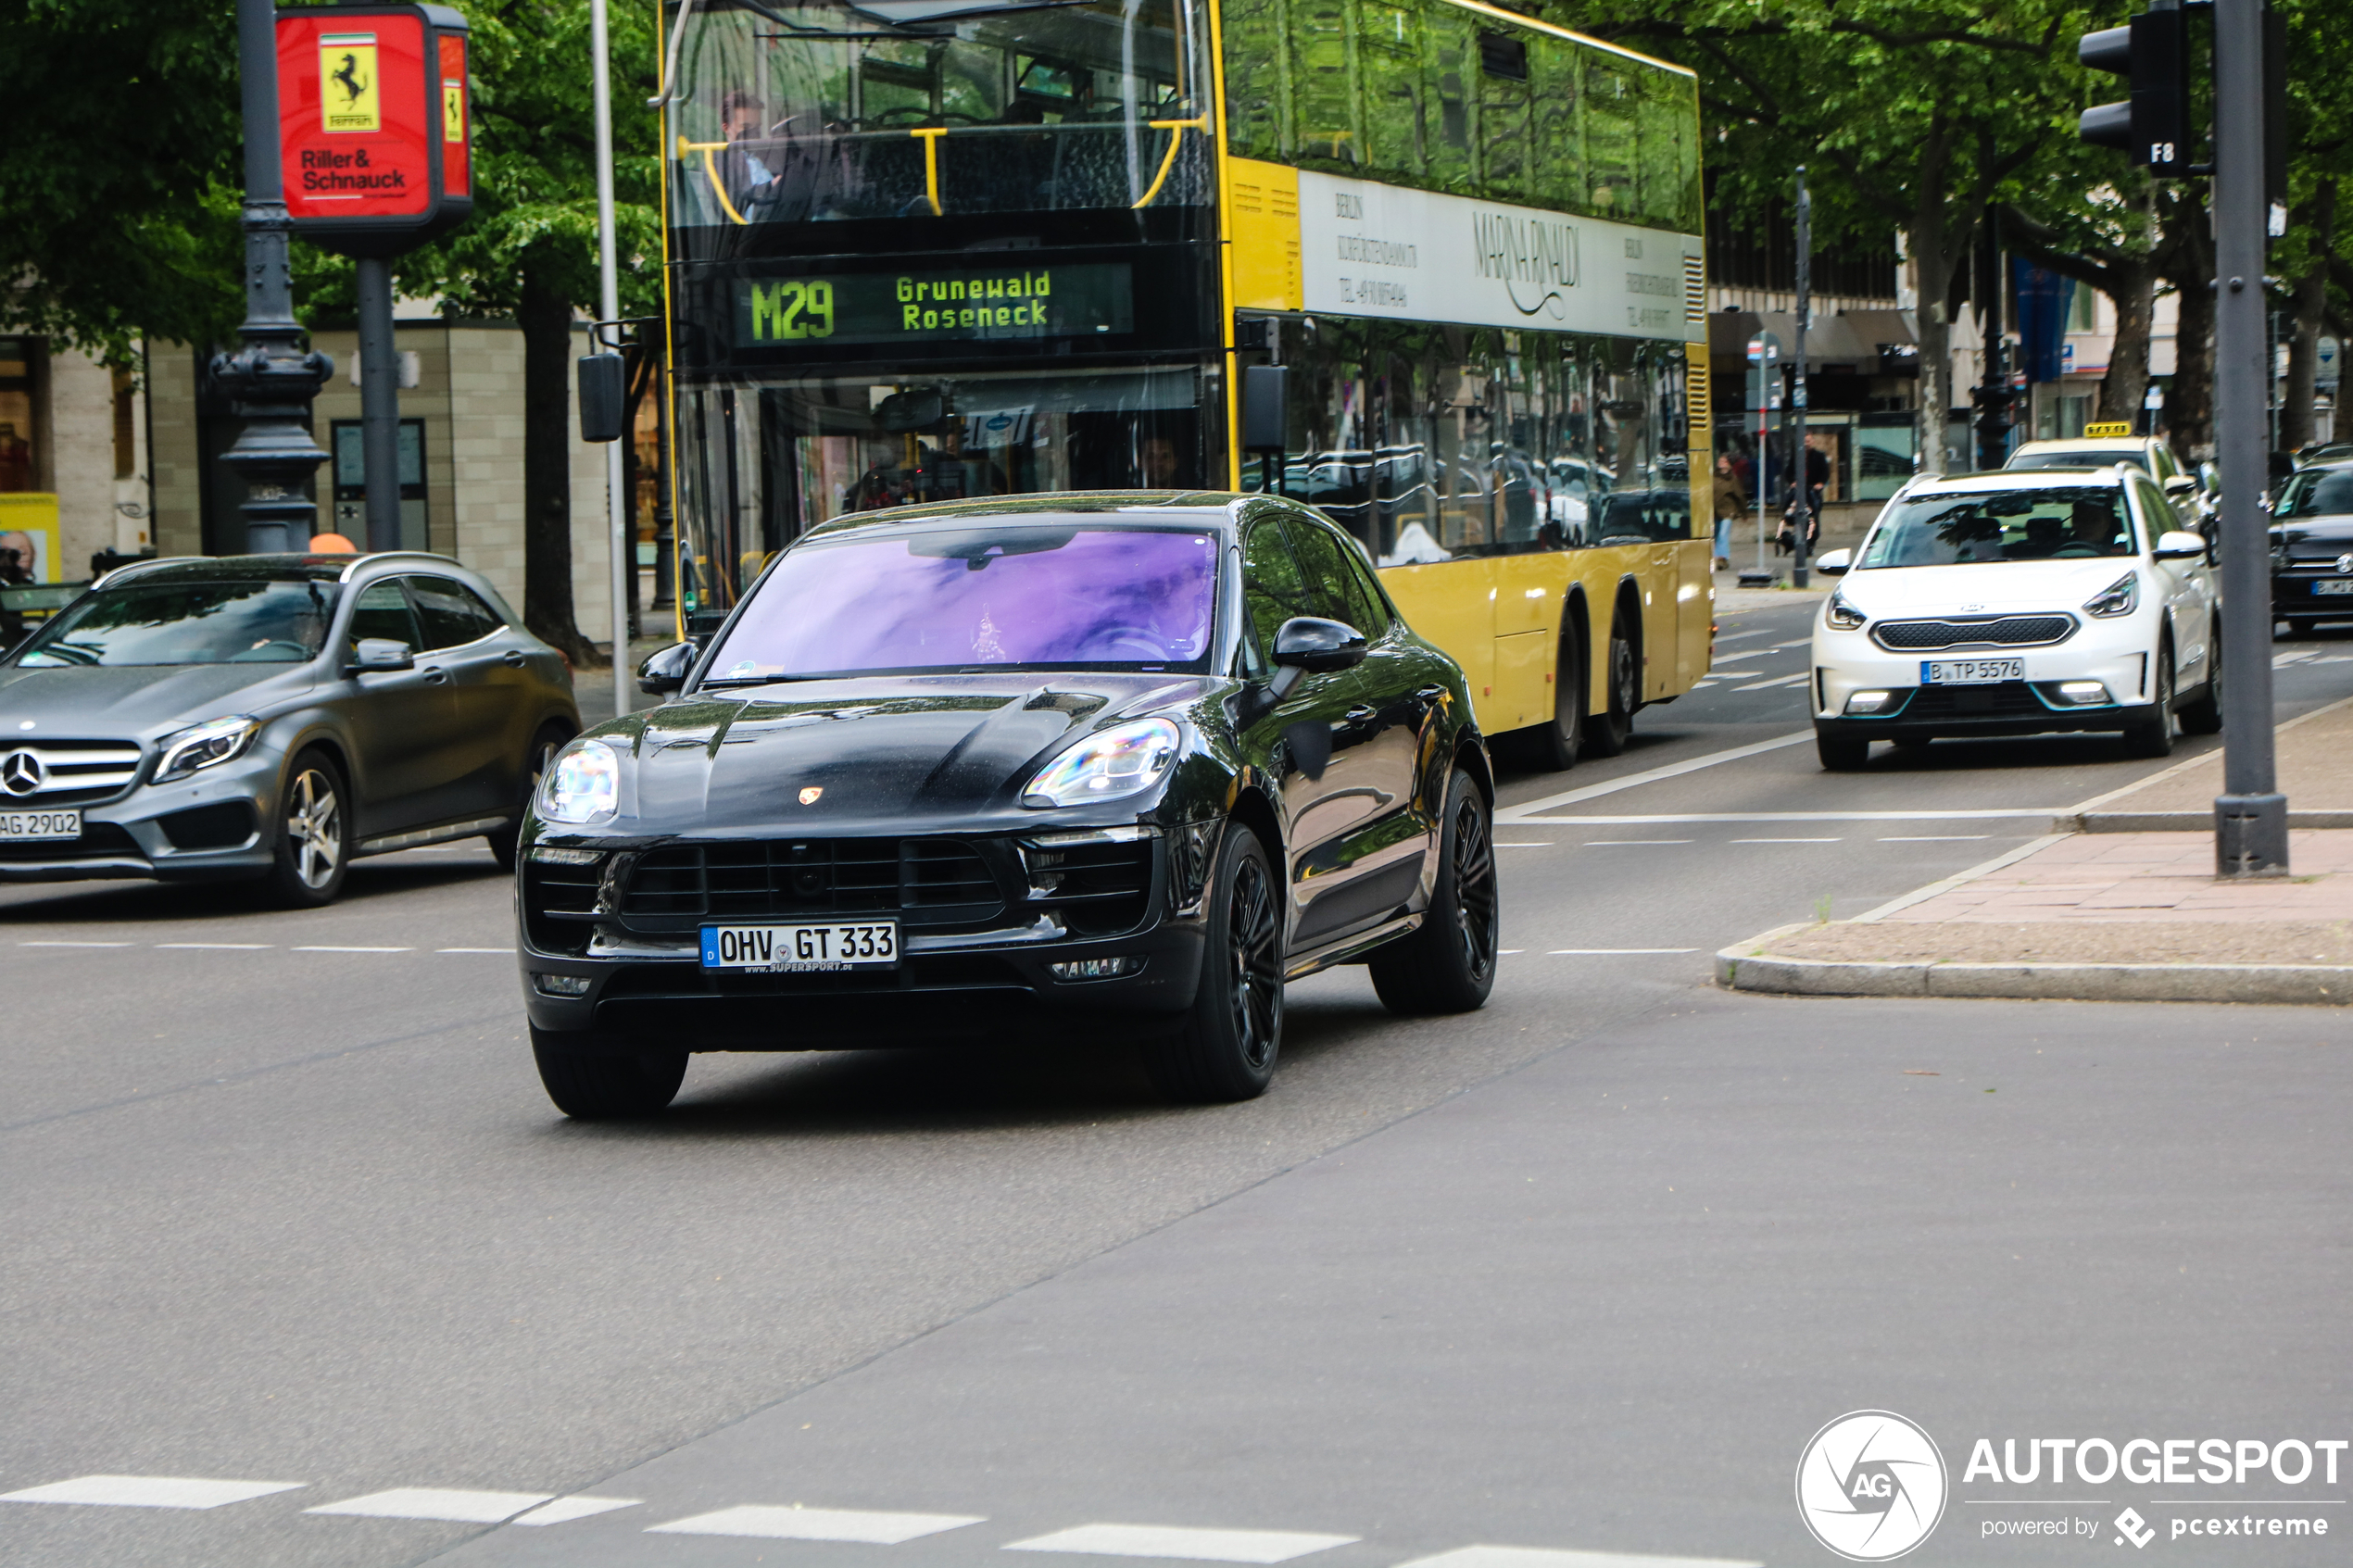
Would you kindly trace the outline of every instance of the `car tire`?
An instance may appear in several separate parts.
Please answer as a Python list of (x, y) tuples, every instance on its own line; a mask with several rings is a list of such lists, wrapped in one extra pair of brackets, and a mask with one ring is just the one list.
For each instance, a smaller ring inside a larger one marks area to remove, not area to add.
[(2170, 646), (2161, 646), (2158, 651), (2155, 713), (2152, 718), (2133, 724), (2122, 733), (2126, 754), (2135, 759), (2152, 759), (2169, 757), (2174, 749), (2177, 729), (2174, 710), (2175, 686), (2173, 654)]
[(272, 862), (263, 878), (271, 901), (283, 909), (319, 908), (336, 899), (345, 884), (354, 843), (352, 800), (341, 769), (323, 750), (313, 748), (299, 753), (288, 767), (271, 823)]
[(2195, 698), (2183, 704), (2180, 710), (2181, 730), (2184, 734), (2206, 735), (2221, 733), (2224, 726), (2222, 678), (2222, 648), (2221, 630), (2217, 625), (2209, 633), (2207, 679)]
[(1592, 717), (1584, 726), (1583, 747), (1595, 757), (1609, 758), (1622, 754), (1630, 739), (1635, 710), (1639, 706), (1639, 669), (1631, 636), (1621, 621), (1614, 621), (1606, 652), (1607, 697), (1604, 712)]
[(1554, 712), (1551, 721), (1524, 729), (1511, 736), (1516, 755), (1533, 768), (1547, 771), (1562, 771), (1573, 768), (1586, 741), (1584, 655), (1573, 625), (1560, 641), (1556, 666)]
[(1816, 732), (1818, 757), (1823, 770), (1833, 771), (1855, 771), (1862, 770), (1867, 764), (1870, 743), (1868, 737), (1835, 733), (1818, 726)]
[(512, 822), (484, 836), (501, 872), (512, 874), (517, 865), (522, 823), (542, 779), (554, 757), (569, 738), (569, 732), (560, 724), (551, 723), (543, 726), (532, 742), (523, 771), (524, 776), (522, 796)]
[(1406, 1016), (1468, 1012), (1483, 1007), (1492, 990), (1497, 966), (1500, 912), (1490, 803), (1469, 773), (1457, 770), (1450, 782), (1441, 836), (1438, 877), (1423, 923), (1414, 934), (1376, 952), (1367, 964), (1378, 997), (1391, 1012)]
[(2308, 638), (2315, 634), (2319, 622), (2311, 618), (2285, 618), (2288, 638)]
[(640, 1119), (657, 1115), (671, 1104), (683, 1082), (689, 1053), (676, 1050), (632, 1050), (626, 1043), (600, 1034), (548, 1031), (533, 1024), (529, 1032), (538, 1072), (550, 1100), (568, 1117), (584, 1121)]
[(1146, 1043), (1144, 1062), (1156, 1087), (1169, 1099), (1192, 1103), (1231, 1102), (1255, 1098), (1267, 1088), (1279, 1053), (1284, 1009), (1282, 885), (1257, 834), (1241, 822), (1228, 822), (1217, 853), (1205, 910), (1207, 932), (1193, 1003), (1170, 1034)]

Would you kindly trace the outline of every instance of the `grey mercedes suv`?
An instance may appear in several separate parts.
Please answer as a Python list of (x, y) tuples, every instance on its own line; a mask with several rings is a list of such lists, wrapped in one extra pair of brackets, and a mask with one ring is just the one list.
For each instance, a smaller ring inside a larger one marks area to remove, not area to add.
[(569, 669), (559, 652), (527, 633), (487, 581), (449, 558), (420, 553), (171, 558), (140, 563), (107, 574), (0, 659), (0, 881), (264, 879), (277, 900), (299, 908), (333, 899), (354, 858), (480, 834), (510, 868), (517, 827), (545, 760), (580, 728)]

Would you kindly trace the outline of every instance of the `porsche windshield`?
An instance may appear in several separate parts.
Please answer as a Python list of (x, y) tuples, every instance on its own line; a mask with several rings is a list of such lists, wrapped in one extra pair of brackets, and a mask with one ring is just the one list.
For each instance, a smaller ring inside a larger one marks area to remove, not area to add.
[(1217, 556), (1215, 536), (1207, 533), (1064, 523), (917, 531), (831, 543), (813, 542), (790, 550), (763, 580), (718, 649), (705, 686), (868, 673), (940, 673), (1008, 668), (1179, 670), (1202, 668), (1210, 646)]
[(2134, 554), (2134, 540), (2119, 489), (2075, 488), (1931, 494), (1896, 503), (1873, 530), (1858, 566), (1865, 569), (2095, 558)]
[(303, 663), (322, 651), (338, 589), (333, 583), (257, 579), (132, 583), (87, 594), (57, 615), (31, 639), (18, 661), (22, 666), (173, 666), (228, 663)]

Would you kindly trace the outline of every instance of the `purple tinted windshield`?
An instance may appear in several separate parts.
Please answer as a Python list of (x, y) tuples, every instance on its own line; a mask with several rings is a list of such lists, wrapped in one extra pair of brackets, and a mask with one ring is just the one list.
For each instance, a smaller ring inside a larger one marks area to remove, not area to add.
[(805, 546), (789, 553), (761, 584), (721, 647), (711, 670), (713, 682), (885, 671), (958, 670), (980, 666), (1181, 665), (1202, 659), (1210, 640), (1216, 558), (1214, 536), (1199, 533), (1063, 526), (999, 526)]

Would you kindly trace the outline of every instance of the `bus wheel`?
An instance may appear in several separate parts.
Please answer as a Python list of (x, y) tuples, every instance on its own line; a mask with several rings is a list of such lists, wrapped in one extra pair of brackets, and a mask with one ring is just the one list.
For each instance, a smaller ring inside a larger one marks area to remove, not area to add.
[(1632, 639), (1620, 620), (1614, 622), (1606, 655), (1607, 707), (1584, 726), (1583, 747), (1595, 757), (1607, 758), (1621, 755), (1630, 738), (1634, 711), (1639, 705), (1638, 667)]
[(1527, 728), (1512, 736), (1516, 749), (1529, 764), (1541, 771), (1557, 771), (1573, 768), (1584, 745), (1587, 727), (1585, 715), (1586, 684), (1583, 651), (1573, 630), (1561, 640), (1554, 680), (1555, 691), (1554, 712), (1550, 721)]

